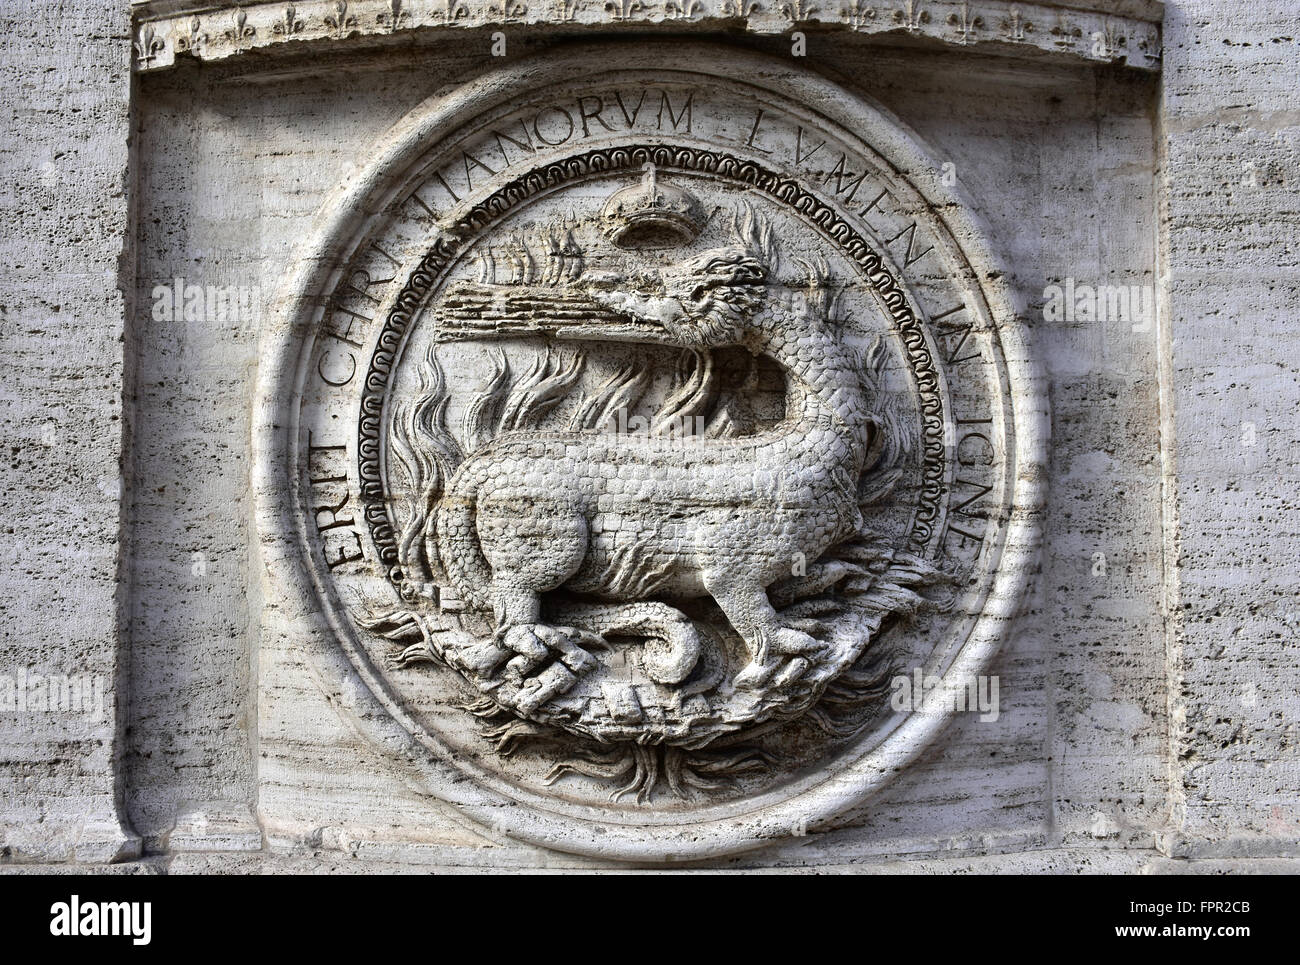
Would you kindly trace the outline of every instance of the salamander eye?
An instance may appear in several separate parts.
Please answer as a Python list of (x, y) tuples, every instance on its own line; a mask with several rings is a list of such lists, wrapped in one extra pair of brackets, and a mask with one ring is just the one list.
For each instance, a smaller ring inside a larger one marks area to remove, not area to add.
[(702, 285), (698, 285), (693, 290), (690, 296), (692, 301), (699, 301), (703, 299), (706, 291), (706, 286)]

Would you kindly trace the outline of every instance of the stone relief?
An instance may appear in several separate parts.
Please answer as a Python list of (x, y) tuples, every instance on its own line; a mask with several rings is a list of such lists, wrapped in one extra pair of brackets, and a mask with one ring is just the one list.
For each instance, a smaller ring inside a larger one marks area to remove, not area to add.
[[(943, 573), (921, 558), (882, 546), (866, 517), (901, 477), (902, 437), (877, 396), (883, 348), (854, 346), (855, 324), (835, 309), (843, 284), (825, 265), (782, 255), (772, 224), (751, 207), (705, 206), (691, 191), (658, 179), (653, 160), (639, 186), (617, 190), (587, 219), (530, 224), (497, 249), (490, 234), (478, 246), (479, 279), (455, 283), (421, 315), (438, 329), (419, 367), (422, 392), (392, 401), (386, 453), (402, 594), (419, 605), (381, 615), (368, 626), (406, 645), (395, 658), (399, 666), (428, 661), (453, 667), (485, 694), (473, 711), (497, 725), (498, 743), (565, 732), (594, 743), (585, 761), (568, 750), (551, 772), (609, 773), (589, 762), (612, 746), (626, 767), (661, 750), (626, 789), (648, 793), (659, 773), (673, 790), (706, 781), (690, 764), (714, 773), (755, 761), (732, 753), (691, 756), (720, 741), (730, 746), (751, 727), (805, 714), (865, 651), (882, 618), (921, 606), (920, 588), (943, 582)], [(438, 350), (462, 340), (523, 342), (544, 336), (527, 368), (495, 352), (491, 373), (463, 413), (459, 434), (447, 428), (447, 408), (453, 397)], [(656, 366), (647, 345), (678, 350), (677, 376), (666, 391), (652, 392)], [(770, 360), (784, 386), (784, 398), (762, 399), (758, 359)], [(710, 218), (730, 225), (724, 243), (701, 250), (694, 243)], [(789, 225), (790, 248), (805, 252), (814, 246)], [(877, 697), (878, 680), (854, 678), (855, 687)], [(729, 379), (717, 354), (738, 349)]]
[[(378, 707), (356, 717), (365, 730), (390, 717), (438, 773), (450, 761), (485, 795), (460, 804), (480, 821), (562, 848), (620, 854), (736, 849), (844, 808), (887, 778), (886, 764), (918, 751), (938, 723), (890, 708), (890, 679), (918, 668), (956, 690), (995, 644), (1033, 544), (1033, 494), (1015, 497), (1038, 450), (1033, 375), (1009, 314), (995, 315), (996, 271), (981, 279), (954, 238), (928, 213), (930, 203), (878, 151), (910, 143), (864, 106), (857, 117), (879, 136), (871, 146), (790, 98), (807, 76), (751, 86), (700, 51), (680, 63), (577, 78), (548, 63), (527, 97), (450, 99), (403, 131), (352, 190), (386, 203), (343, 197), (337, 215), (345, 240), (329, 234), (295, 286), (296, 334), (269, 375), (268, 411), (293, 406), (292, 438), (265, 447), (268, 539), (311, 576), (302, 590)], [(456, 138), (438, 138), (439, 110), (453, 104)], [(272, 452), (294, 467), (286, 498)], [(503, 823), (501, 804), (522, 805), (519, 828)], [(439, 796), (465, 797), (431, 777)], [(359, 228), (350, 211), (377, 212)]]

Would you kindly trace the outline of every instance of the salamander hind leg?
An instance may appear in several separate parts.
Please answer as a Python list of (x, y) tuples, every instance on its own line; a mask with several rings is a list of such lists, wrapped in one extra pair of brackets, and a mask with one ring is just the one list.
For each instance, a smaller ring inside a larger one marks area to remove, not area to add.
[(587, 649), (607, 646), (602, 637), (574, 627), (552, 626), (539, 621), (540, 594), (561, 586), (580, 567), (587, 550), (587, 523), (585, 517), (570, 507), (543, 503), (509, 504), (496, 500), (479, 505), (477, 531), (483, 553), (492, 571), (492, 590), (497, 645), (515, 654), (506, 665), (506, 674), (517, 681), (529, 678), (518, 699), (518, 709), (527, 713), (573, 686), (579, 676), (597, 664)]
[(739, 635), (743, 638), (750, 651), (750, 662), (735, 675), (734, 684), (738, 689), (754, 689), (762, 686), (775, 677), (777, 683), (782, 684), (798, 678), (810, 665), (809, 658), (825, 648), (822, 643), (806, 633), (780, 624), (779, 616), (769, 601), (766, 590), (761, 584), (737, 579), (735, 574), (706, 574), (706, 587)]

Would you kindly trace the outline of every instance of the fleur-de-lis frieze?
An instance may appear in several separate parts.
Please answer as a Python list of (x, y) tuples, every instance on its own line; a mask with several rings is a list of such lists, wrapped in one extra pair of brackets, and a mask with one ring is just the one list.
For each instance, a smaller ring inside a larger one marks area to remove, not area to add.
[(207, 34), (202, 32), (199, 17), (193, 16), (186, 26), (186, 32), (177, 34), (175, 44), (178, 52), (184, 52), (197, 53), (200, 46), (206, 45), (209, 39)]
[(1063, 13), (1058, 18), (1057, 23), (1051, 28), (1050, 32), (1054, 38), (1053, 43), (1057, 48), (1068, 49), (1075, 47), (1082, 35), (1082, 30), (1076, 25), (1069, 22)]
[(903, 7), (894, 11), (893, 20), (903, 25), (906, 31), (910, 33), (920, 32), (922, 26), (930, 22), (931, 16), (929, 12), (924, 9), (924, 0), (903, 0)]
[(137, 57), (141, 65), (146, 67), (162, 53), (166, 47), (165, 41), (158, 35), (151, 23), (146, 23), (142, 27), (134, 46)]
[(280, 19), (274, 23), (273, 30), (275, 34), (288, 37), (301, 32), (306, 24), (296, 14), (296, 8), (292, 5), (287, 5)]
[(256, 34), (256, 28), (249, 24), (246, 12), (240, 7), (236, 7), (233, 18), (233, 26), (224, 32), (225, 38), (234, 43), (236, 50), (241, 50), (246, 42), (252, 39)]
[(433, 16), (435, 20), (440, 20), (449, 23), (469, 17), (469, 10), (467, 4), (461, 0), (442, 0), (441, 8), (435, 10)]
[(849, 5), (841, 11), (846, 21), (855, 30), (860, 28), (866, 21), (876, 19), (876, 10), (872, 7), (868, 7), (860, 0), (850, 0)]
[(1162, 58), (1162, 52), (1158, 33), (1152, 32), (1148, 32), (1138, 44), (1137, 47), (1142, 53), (1148, 64), (1159, 62)]
[(403, 8), (402, 0), (388, 0), (388, 10), (379, 13), (376, 18), (378, 24), (386, 27), (391, 31), (395, 31), (405, 21), (410, 18)]
[(1026, 35), (1034, 31), (1034, 25), (1025, 19), (1018, 7), (1011, 7), (1008, 18), (1002, 22), (1001, 26), (1007, 34), (1008, 39), (1014, 42), (1022, 42), (1026, 40)]
[(790, 0), (780, 6), (781, 11), (791, 22), (799, 22), (808, 20), (820, 9), (806, 0)]
[(348, 0), (336, 0), (333, 5), (334, 13), (330, 15), (326, 15), (324, 19), (325, 24), (341, 39), (346, 36), (349, 30), (357, 27), (357, 19), (355, 15), (349, 13), (349, 5)]
[(1093, 45), (1092, 53), (1095, 58), (1110, 60), (1116, 59), (1122, 55), (1122, 49), (1127, 48), (1127, 38), (1114, 22), (1107, 21), (1101, 31), (1097, 31), (1092, 34)]
[(974, 34), (984, 28), (984, 20), (980, 15), (971, 16), (967, 0), (962, 0), (960, 13), (955, 12), (950, 14), (947, 19), (948, 24), (956, 28), (956, 33), (960, 44), (967, 45), (973, 42)]
[(665, 19), (692, 19), (699, 13), (702, 8), (701, 0), (665, 0)]
[(615, 21), (624, 21), (629, 19), (635, 14), (645, 9), (641, 0), (605, 0), (604, 9), (612, 14)]
[[(1161, 61), (1160, 36), (1146, 23), (1099, 16), (1092, 24), (1065, 11), (1057, 12), (1052, 26), (1030, 22), (1023, 6), (1012, 5), (999, 17), (969, 0), (943, 0), (936, 14), (933, 0), (894, 0), (884, 4), (866, 0), (842, 0), (832, 8), (835, 19), (858, 31), (876, 23), (913, 33), (936, 32), (935, 22), (949, 25), (937, 30), (961, 46), (975, 43), (980, 37), (1041, 46), (1106, 61), (1124, 60), (1149, 68)], [(157, 21), (141, 24), (132, 45), (135, 62), (142, 67), (154, 66), (170, 44), (176, 52), (199, 56), (203, 47), (222, 40), (239, 52), (253, 45), (259, 29), (282, 40), (306, 33), (313, 19), (340, 40), (362, 29), (363, 16), (369, 29), (395, 30), (412, 24), (412, 0), (375, 0), (359, 6), (355, 0), (326, 0), (321, 16), (297, 3), (277, 4), (256, 27), (242, 4), (220, 11), (214, 34), (203, 31), (200, 16), (177, 17), (160, 30)], [(599, 0), (611, 21), (638, 20), (660, 9), (664, 21), (695, 21), (715, 10), (725, 18), (747, 19), (765, 9), (760, 0), (717, 0), (717, 7), (705, 0), (608, 0)], [(425, 0), (431, 21), (449, 23), (470, 18), (468, 0)], [(531, 15), (528, 0), (484, 0), (483, 13), (497, 20), (525, 20)], [(820, 0), (783, 0), (775, 8), (792, 24), (818, 19)], [(553, 22), (572, 23), (588, 3), (584, 0), (554, 0)]]

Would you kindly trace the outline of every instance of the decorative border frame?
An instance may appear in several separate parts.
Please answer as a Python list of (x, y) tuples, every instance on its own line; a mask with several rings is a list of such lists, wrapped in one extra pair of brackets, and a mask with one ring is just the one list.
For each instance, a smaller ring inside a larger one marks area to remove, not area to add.
[[(351, 240), (364, 232), (370, 200), (402, 194), (393, 173), (407, 178), (428, 144), (522, 91), (556, 84), (592, 67), (608, 49), (598, 45), (553, 51), (487, 72), (464, 87), (462, 97), (432, 96), (397, 123), (366, 164), (323, 208), (315, 237), (299, 251), (296, 271), (286, 285), (280, 324), (266, 331), (254, 426), (254, 483), (266, 593), (275, 603), (266, 645), (288, 646), (358, 734), (394, 759), (394, 780), (414, 780), (451, 808), (437, 811), (481, 833), (502, 835), (558, 850), (629, 861), (672, 862), (714, 857), (760, 847), (788, 837), (792, 828), (815, 826), (866, 800), (925, 751), (948, 721), (947, 715), (895, 714), (863, 745), (825, 769), (749, 799), (689, 813), (657, 812), (652, 821), (631, 821), (606, 809), (577, 805), (515, 787), (482, 766), (457, 757), (437, 736), (425, 733), (375, 669), (347, 616), (326, 604), (330, 592), (305, 554), (307, 532), (296, 459), (301, 429), (295, 400), (307, 372), (303, 347), (320, 317), (319, 293), (335, 287)], [(1009, 630), (1037, 564), (1047, 475), (1049, 419), (1044, 377), (1034, 358), (1029, 329), (1002, 264), (987, 246), (988, 233), (960, 186), (944, 186), (936, 158), (898, 118), (868, 99), (785, 60), (711, 43), (647, 43), (626, 54), (622, 68), (706, 72), (722, 83), (751, 84), (756, 76), (773, 96), (814, 108), (827, 124), (863, 139), (929, 204), (935, 226), (959, 252), (1002, 358), (1011, 415), (1003, 539), (989, 564), (989, 586), (968, 634), (936, 650), (933, 667), (942, 694), (952, 694), (985, 668)]]
[(962, 48), (974, 47), (1012, 57), (1048, 56), (1100, 63), (1120, 63), (1144, 71), (1160, 70), (1163, 3), (1158, 0), (1078, 0), (1072, 3), (1013, 0), (308, 0), (215, 4), (193, 0), (136, 0), (133, 10), (133, 67), (138, 73), (172, 68), (181, 55), (209, 62), (294, 43), (350, 47), (388, 37), (410, 38), (446, 30), (597, 27), (611, 35), (647, 30), (734, 29), (761, 35), (781, 35), (794, 30), (835, 31), (929, 41)]

